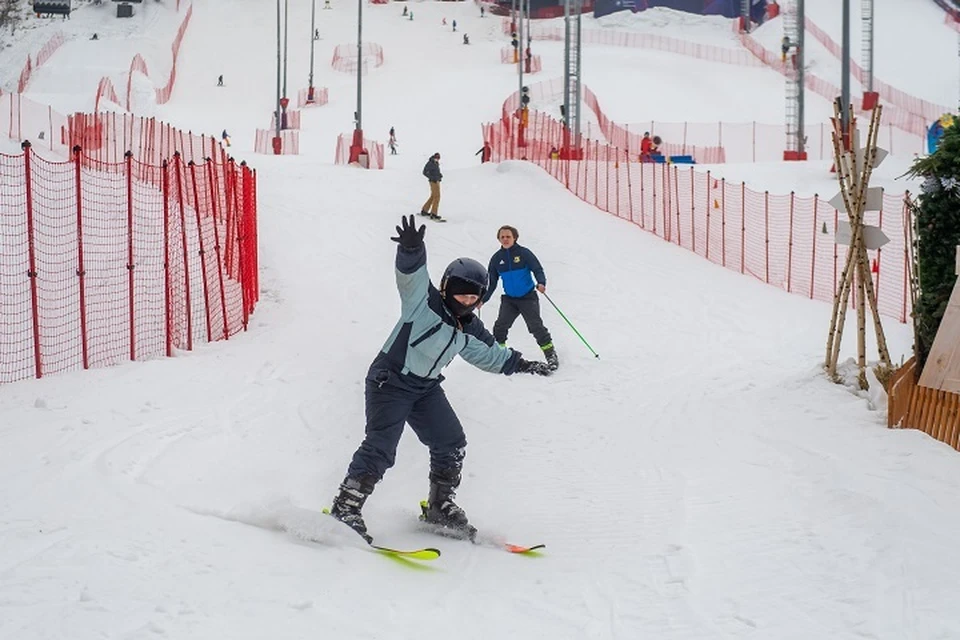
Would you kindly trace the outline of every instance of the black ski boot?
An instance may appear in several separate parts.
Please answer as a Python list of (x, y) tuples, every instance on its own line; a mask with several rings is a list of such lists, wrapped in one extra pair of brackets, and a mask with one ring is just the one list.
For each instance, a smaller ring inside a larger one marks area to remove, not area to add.
[(552, 343), (543, 347), (542, 348), (548, 368), (552, 371), (558, 370), (559, 364), (559, 360), (555, 349), (552, 344)]
[(477, 532), (476, 528), (470, 525), (466, 513), (454, 501), (456, 490), (460, 482), (459, 469), (453, 475), (431, 472), (430, 477), (430, 490), (428, 500), (421, 502), (422, 513), (419, 519), (429, 525), (437, 533), (455, 538), (474, 540)]
[(374, 483), (354, 478), (346, 477), (340, 486), (338, 495), (334, 499), (330, 511), (330, 515), (350, 527), (368, 542), (372, 544), (372, 538), (367, 532), (366, 526), (361, 513), (362, 508), (366, 500), (373, 490)]

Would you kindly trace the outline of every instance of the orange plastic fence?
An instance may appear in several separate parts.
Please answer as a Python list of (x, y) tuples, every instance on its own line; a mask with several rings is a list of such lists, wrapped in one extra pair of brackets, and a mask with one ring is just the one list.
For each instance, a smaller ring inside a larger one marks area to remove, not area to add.
[[(846, 250), (834, 242), (840, 214), (822, 198), (752, 191), (742, 183), (729, 183), (692, 167), (638, 162), (636, 157), (615, 147), (585, 138), (578, 147), (570, 142), (562, 124), (540, 112), (533, 112), (520, 140), (519, 121), (510, 113), (499, 122), (483, 126), (484, 139), (492, 145), (493, 160), (522, 159), (537, 163), (585, 202), (633, 223), (668, 241), (686, 248), (715, 263), (788, 291), (823, 301), (833, 301)], [(904, 225), (908, 217), (904, 195), (884, 195), (882, 212), (865, 214), (866, 223), (879, 226), (891, 240), (880, 250), (870, 252), (880, 313), (904, 323), (909, 316), (908, 275)]]
[(120, 162), (103, 162), (77, 151), (69, 161), (50, 161), (38, 156), (26, 142), (22, 155), (0, 155), (0, 181), (13, 187), (0, 193), (0, 215), (6, 223), (0, 241), (0, 285), (6, 303), (0, 307), (0, 382), (173, 354), (175, 349), (192, 349), (195, 343), (226, 339), (244, 329), (258, 299), (255, 172), (230, 160), (193, 163), (178, 154), (159, 164), (143, 163), (129, 154)]

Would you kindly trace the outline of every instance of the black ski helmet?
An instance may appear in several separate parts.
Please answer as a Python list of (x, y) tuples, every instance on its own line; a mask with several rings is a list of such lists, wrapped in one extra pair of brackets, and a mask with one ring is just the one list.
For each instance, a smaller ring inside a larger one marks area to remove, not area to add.
[[(464, 316), (472, 312), (486, 292), (488, 287), (488, 273), (485, 267), (475, 260), (468, 258), (458, 258), (449, 264), (442, 275), (440, 291), (446, 305), (456, 317)], [(453, 296), (457, 294), (471, 294), (479, 296), (477, 303), (468, 306), (459, 303)]]

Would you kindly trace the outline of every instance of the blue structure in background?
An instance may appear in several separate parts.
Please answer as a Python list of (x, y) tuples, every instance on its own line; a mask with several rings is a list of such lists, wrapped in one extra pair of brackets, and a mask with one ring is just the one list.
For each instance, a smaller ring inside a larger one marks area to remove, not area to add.
[[(649, 8), (662, 7), (694, 14), (707, 15), (720, 15), (730, 18), (740, 17), (740, 0), (596, 0), (594, 7), (594, 17), (597, 18), (617, 12), (627, 10), (638, 12)], [(751, 8), (751, 20), (756, 23), (762, 23), (766, 15), (767, 0), (753, 0)]]

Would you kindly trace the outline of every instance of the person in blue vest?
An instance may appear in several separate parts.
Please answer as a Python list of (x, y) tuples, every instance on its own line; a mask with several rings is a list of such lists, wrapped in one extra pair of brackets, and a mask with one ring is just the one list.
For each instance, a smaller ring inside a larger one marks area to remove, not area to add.
[(520, 372), (546, 376), (553, 372), (543, 363), (524, 360), (519, 352), (498, 345), (474, 313), (488, 287), (488, 270), (471, 258), (457, 258), (445, 269), (438, 289), (431, 283), (426, 265), (425, 226), (416, 227), (414, 214), (397, 225), (395, 271), (402, 315), (370, 366), (365, 381), (366, 430), (364, 440), (355, 453), (329, 513), (371, 542), (361, 511), (364, 503), (388, 469), (394, 465), (397, 447), (406, 422), (430, 451), (429, 497), (422, 505), (421, 520), (463, 537), (472, 537), (476, 532), (454, 499), (460, 480), (467, 441), (463, 429), (441, 386), (441, 371), (458, 355), (481, 370), (508, 375)]
[(522, 316), (529, 331), (534, 337), (543, 352), (550, 370), (556, 370), (560, 363), (550, 333), (543, 323), (540, 312), (538, 293), (545, 293), (546, 279), (541, 263), (530, 249), (517, 244), (518, 230), (514, 227), (505, 224), (498, 231), (498, 237), (501, 247), (490, 259), (488, 269), (492, 281), (481, 302), (486, 303), (492, 296), (497, 287), (497, 283), (502, 280), (504, 293), (501, 297), (499, 312), (493, 328), (494, 339), (499, 343), (505, 345), (509, 330), (518, 316)]

